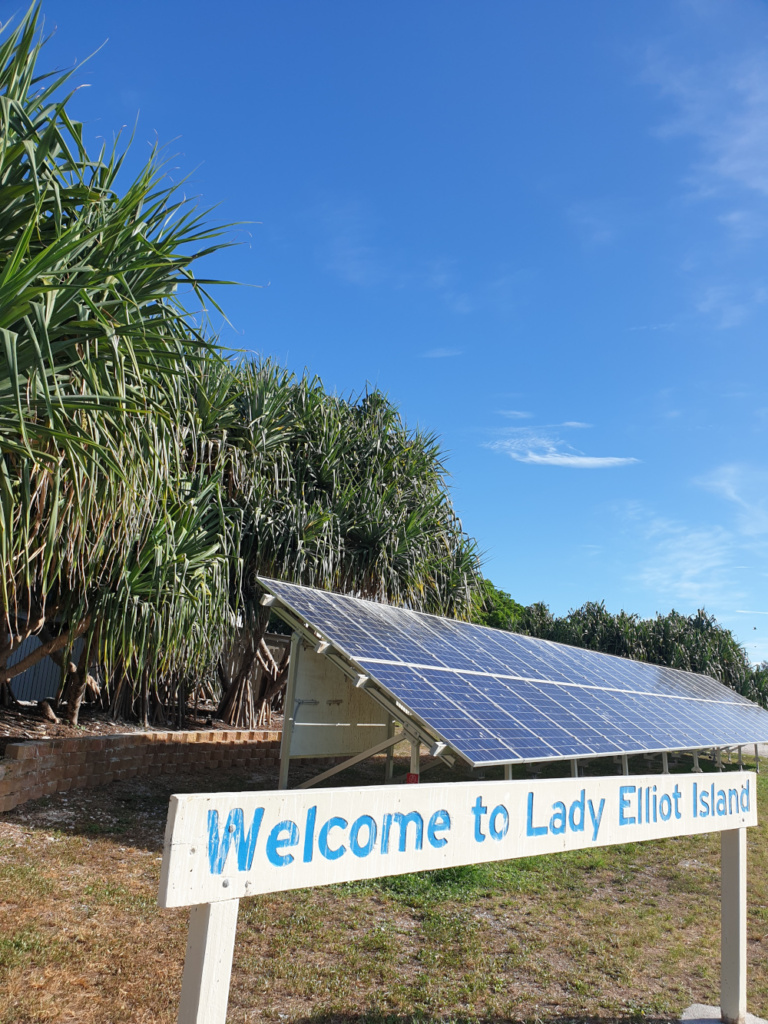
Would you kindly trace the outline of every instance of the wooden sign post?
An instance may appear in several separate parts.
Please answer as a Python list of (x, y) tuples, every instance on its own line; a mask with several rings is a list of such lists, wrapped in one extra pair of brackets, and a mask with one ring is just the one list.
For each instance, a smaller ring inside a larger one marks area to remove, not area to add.
[(163, 907), (192, 906), (179, 1015), (179, 1024), (221, 1024), (225, 1022), (239, 899), (252, 895), (455, 866), (691, 834), (721, 831), (722, 909), (721, 1013), (726, 1024), (744, 1024), (746, 1013), (746, 827), (757, 825), (755, 773), (736, 772), (714, 776), (660, 775), (548, 780), (453, 783), (399, 787), (376, 787), (186, 795), (171, 797), (158, 900)]

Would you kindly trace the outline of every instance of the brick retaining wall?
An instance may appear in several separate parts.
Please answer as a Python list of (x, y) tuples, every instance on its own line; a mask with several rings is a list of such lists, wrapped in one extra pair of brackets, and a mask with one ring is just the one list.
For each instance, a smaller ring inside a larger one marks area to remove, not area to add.
[(279, 761), (280, 731), (223, 731), (208, 731), (136, 733), (66, 739), (52, 739), (7, 743), (4, 758), (0, 758), (0, 812), (8, 811), (24, 802), (71, 789), (97, 786), (136, 776), (182, 769), (186, 767), (227, 768), (275, 767)]

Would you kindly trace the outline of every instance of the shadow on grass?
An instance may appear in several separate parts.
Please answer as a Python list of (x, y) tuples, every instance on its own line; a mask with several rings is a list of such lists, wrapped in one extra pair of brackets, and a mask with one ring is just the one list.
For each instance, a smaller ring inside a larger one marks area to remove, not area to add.
[(545, 1013), (518, 1017), (471, 1015), (433, 1015), (420, 1013), (408, 1014), (387, 1014), (374, 1011), (359, 1013), (327, 1013), (291, 1018), (290, 1024), (509, 1024), (513, 1021), (517, 1024), (637, 1024), (641, 1021), (645, 1024), (665, 1024), (680, 1019), (675, 1015), (646, 1014), (641, 1011), (620, 1016), (576, 1015), (549, 1014)]

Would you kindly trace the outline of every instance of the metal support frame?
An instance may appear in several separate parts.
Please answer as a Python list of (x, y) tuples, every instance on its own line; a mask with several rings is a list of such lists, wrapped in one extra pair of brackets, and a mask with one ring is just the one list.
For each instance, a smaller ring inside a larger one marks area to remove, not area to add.
[(745, 1024), (746, 1018), (747, 940), (747, 916), (746, 889), (747, 849), (746, 828), (721, 831), (721, 989), (720, 1004), (722, 1021), (726, 1024)]
[(668, 753), (666, 752), (662, 752), (662, 774), (669, 774), (669, 768)]
[[(391, 782), (394, 774), (394, 745), (387, 748), (385, 768), (385, 783)], [(395, 735), (395, 721), (394, 717), (389, 715), (387, 725), (387, 737), (389, 738)]]
[(513, 781), (513, 764), (504, 764), (504, 781)]
[(281, 740), (280, 763), (278, 789), (286, 789), (288, 785), (288, 779), (290, 764), (290, 751), (295, 712), (295, 695), (298, 666), (302, 644), (302, 637), (295, 631), (292, 636), (291, 643), (288, 677), (284, 702), (284, 722)]
[[(353, 662), (345, 657), (308, 624), (281, 603), (280, 616), (294, 630), (291, 648), (291, 659), (286, 690), (284, 723), (280, 759), (280, 779), (278, 788), (287, 788), (290, 754), (290, 740), (295, 720), (295, 700), (296, 676), (298, 657), (294, 660), (294, 651), (300, 651), (303, 639), (315, 649), (328, 642), (328, 648), (323, 648), (322, 654), (333, 664), (355, 685), (364, 686), (366, 693), (387, 712), (394, 722), (400, 722), (408, 733), (419, 738), (420, 742), (431, 748), (444, 741), (430, 730), (426, 723), (416, 720), (413, 713), (384, 691)], [(449, 746), (446, 751), (437, 755), (443, 763), (453, 768), (456, 762), (456, 752)], [(294, 647), (294, 641), (298, 642), (298, 647)]]
[[(441, 765), (440, 760), (436, 760), (420, 768), (419, 778), (420, 782), (423, 775), (433, 770)], [(407, 773), (395, 776), (390, 780), (390, 784), (396, 785), (407, 782)]]
[(419, 738), (414, 736), (410, 736), (410, 743), (411, 747), (410, 756), (410, 775), (415, 775), (418, 779), (420, 772), (420, 752), (421, 742)]
[(622, 774), (625, 776), (629, 776), (628, 754), (622, 754), (621, 757)]
[(296, 789), (304, 789), (309, 788), (368, 758), (386, 749), (390, 749), (407, 736), (401, 732), (384, 740), (370, 748), (350, 758), (320, 774), (300, 784)]

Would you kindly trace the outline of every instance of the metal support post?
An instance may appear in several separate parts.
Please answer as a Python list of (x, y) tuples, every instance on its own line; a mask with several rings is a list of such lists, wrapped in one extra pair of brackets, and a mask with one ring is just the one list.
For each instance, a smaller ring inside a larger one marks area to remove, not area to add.
[(416, 781), (418, 781), (420, 772), (420, 740), (416, 737), (411, 737), (410, 772), (411, 776), (416, 776)]
[(238, 899), (193, 906), (191, 912), (178, 1018), (179, 1024), (225, 1024), (229, 994), (230, 980), (239, 903)]
[(746, 893), (747, 849), (746, 828), (721, 831), (721, 1016), (724, 1024), (746, 1024), (746, 962), (747, 948)]
[(756, 773), (760, 773), (759, 760), (759, 749), (758, 744), (754, 744), (755, 767)]
[(628, 755), (622, 753), (621, 757), (622, 775), (629, 776)]
[(662, 774), (669, 774), (669, 769), (668, 754), (666, 751), (662, 753)]
[(717, 748), (716, 755), (716, 763), (718, 771), (722, 771), (723, 769), (722, 756), (722, 752), (721, 748)]
[[(385, 783), (391, 782), (394, 774), (394, 747), (389, 747), (386, 752), (385, 775)], [(390, 738), (394, 736), (395, 732), (395, 721), (394, 717), (390, 715), (387, 721), (387, 737)]]
[(396, 736), (389, 737), (370, 748), (355, 755), (302, 783), (297, 786), (297, 790), (307, 789), (353, 766), (386, 749), (390, 749), (404, 738), (401, 732)]
[(504, 764), (504, 777), (505, 781), (513, 781), (513, 764)]
[(743, 747), (740, 745), (738, 748), (738, 766), (740, 771), (744, 771), (743, 758)]
[(288, 677), (284, 702), (284, 721), (281, 741), (280, 762), (278, 789), (287, 789), (288, 782), (291, 742), (295, 716), (295, 692), (302, 642), (300, 635), (295, 631), (292, 635), (291, 644)]
[(578, 761), (575, 759), (571, 759), (570, 764), (570, 773), (572, 778), (578, 778)]
[(693, 772), (698, 773), (704, 772), (700, 766), (699, 761), (699, 753), (697, 750), (693, 752)]

